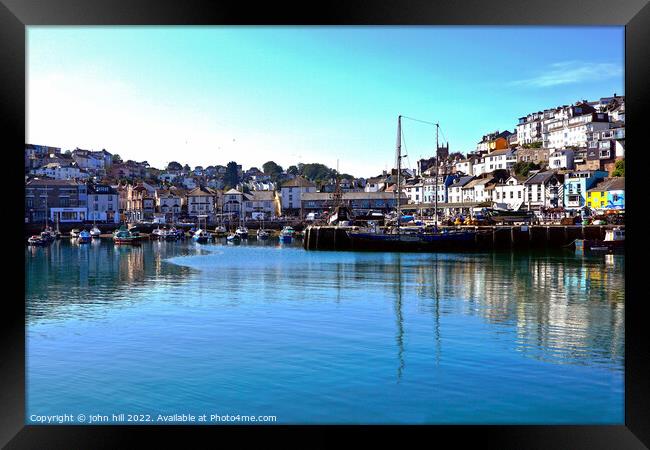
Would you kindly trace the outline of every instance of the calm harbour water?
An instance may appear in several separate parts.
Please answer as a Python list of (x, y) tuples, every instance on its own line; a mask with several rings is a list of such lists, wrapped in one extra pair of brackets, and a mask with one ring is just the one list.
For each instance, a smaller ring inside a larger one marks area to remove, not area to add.
[(276, 415), (278, 423), (583, 424), (623, 424), (624, 417), (624, 258), (619, 256), (578, 257), (569, 250), (545, 253), (417, 254), (334, 252), (307, 252), (298, 244), (258, 243), (201, 245), (190, 242), (146, 242), (140, 247), (114, 247), (109, 239), (80, 246), (62, 240), (47, 248), (26, 248), (27, 380), (27, 423), (34, 423), (33, 415), (149, 414), (153, 420), (160, 414)]

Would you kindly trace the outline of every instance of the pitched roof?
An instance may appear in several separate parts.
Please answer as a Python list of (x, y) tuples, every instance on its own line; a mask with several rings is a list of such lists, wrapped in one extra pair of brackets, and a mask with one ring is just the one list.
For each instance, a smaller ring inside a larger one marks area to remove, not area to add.
[(556, 173), (552, 171), (547, 171), (543, 172), (539, 172), (533, 175), (527, 179), (524, 183), (525, 184), (543, 184), (545, 183), (553, 177), (556, 176)]
[(190, 196), (214, 196), (216, 195), (214, 191), (213, 191), (209, 188), (203, 186), (199, 186), (191, 190), (185, 195)]
[(297, 177), (295, 178), (284, 183), (283, 183), (281, 187), (316, 187), (316, 185), (303, 177)]
[(595, 186), (588, 190), (587, 192), (599, 192), (621, 190), (625, 190), (625, 177), (614, 177), (612, 178), (607, 178), (598, 182)]
[(233, 188), (228, 191), (223, 194), (225, 195), (243, 195), (243, 193)]
[(471, 176), (463, 176), (461, 177), (460, 177), (452, 183), (449, 187), (462, 187), (464, 186), (471, 181), (475, 177)]

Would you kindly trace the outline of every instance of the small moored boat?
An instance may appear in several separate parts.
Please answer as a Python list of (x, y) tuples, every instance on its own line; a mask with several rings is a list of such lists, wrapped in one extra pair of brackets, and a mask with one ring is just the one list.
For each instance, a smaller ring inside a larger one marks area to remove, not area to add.
[(293, 237), (295, 233), (295, 230), (290, 226), (284, 226), (280, 233), (280, 241), (283, 242), (291, 242)]
[(91, 234), (87, 231), (86, 230), (82, 230), (79, 234), (78, 238), (77, 239), (78, 243), (86, 243), (91, 242), (92, 238)]
[(226, 241), (229, 243), (235, 243), (233, 244), (239, 243), (241, 242), (241, 238), (238, 234), (234, 233), (232, 233), (227, 236)]
[(46, 246), (50, 244), (50, 242), (42, 237), (41, 235), (31, 235), (33, 236), (29, 237), (27, 241), (29, 246)]
[(114, 232), (113, 236), (113, 240), (116, 245), (132, 245), (140, 243), (141, 237), (137, 231), (135, 232), (130, 231), (124, 224), (119, 229)]
[(246, 226), (241, 226), (236, 229), (235, 234), (236, 234), (242, 239), (247, 239), (248, 237), (248, 228), (244, 227)]
[(194, 234), (191, 238), (196, 242), (203, 243), (207, 242), (212, 238), (211, 234), (207, 231), (199, 228)]

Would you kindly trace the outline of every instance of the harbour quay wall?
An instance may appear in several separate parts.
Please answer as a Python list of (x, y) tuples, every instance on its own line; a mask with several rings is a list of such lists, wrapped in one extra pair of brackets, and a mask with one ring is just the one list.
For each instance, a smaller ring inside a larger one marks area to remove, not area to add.
[[(466, 229), (479, 231), (475, 237), (475, 249), (480, 250), (500, 250), (534, 248), (540, 249), (547, 248), (561, 248), (570, 246), (577, 239), (604, 239), (606, 230), (615, 227), (611, 225), (593, 226), (534, 225), (529, 226), (477, 226), (455, 227), (441, 227), (451, 229)], [(352, 244), (348, 234), (352, 227), (325, 226), (311, 226), (306, 228), (302, 246), (307, 250), (352, 250)]]

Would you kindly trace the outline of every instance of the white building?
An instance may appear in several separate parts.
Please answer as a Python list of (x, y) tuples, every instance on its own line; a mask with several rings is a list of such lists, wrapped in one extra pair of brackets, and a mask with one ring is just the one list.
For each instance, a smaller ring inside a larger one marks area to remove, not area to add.
[(529, 210), (538, 210), (542, 208), (553, 208), (563, 206), (563, 198), (564, 192), (563, 179), (553, 171), (537, 172), (524, 182), (524, 207)]
[(211, 216), (215, 215), (216, 209), (217, 193), (209, 188), (200, 186), (202, 187), (197, 187), (188, 192), (186, 196), (187, 202), (187, 215), (194, 216), (204, 215)]
[(244, 194), (236, 189), (231, 189), (224, 193), (222, 200), (222, 208), (223, 214), (229, 217), (242, 217), (244, 210)]
[(160, 189), (155, 191), (155, 195), (156, 211), (164, 216), (167, 221), (179, 216), (184, 202), (182, 196), (171, 190), (166, 190)]
[(569, 146), (580, 147), (587, 147), (588, 137), (592, 132), (609, 129), (609, 119), (607, 113), (591, 113), (572, 117), (568, 119), (559, 119), (549, 123), (544, 133), (543, 143), (545, 148), (565, 148)]
[(469, 158), (455, 162), (454, 167), (457, 172), (461, 172), (466, 175), (474, 175), (473, 169), (474, 161), (473, 159)]
[(297, 177), (284, 183), (281, 185), (281, 200), (282, 210), (296, 210), (301, 208), (301, 197), (303, 193), (312, 193), (316, 192), (316, 185), (303, 177)]
[(53, 162), (31, 170), (30, 173), (37, 176), (44, 176), (50, 178), (59, 180), (76, 179), (88, 179), (89, 175), (86, 171), (81, 169), (75, 164), (64, 164)]
[(454, 180), (452, 184), (448, 188), (448, 203), (463, 203), (463, 193), (462, 189), (471, 181), (475, 178), (472, 176), (463, 176)]
[(574, 151), (571, 149), (563, 149), (559, 150), (552, 152), (549, 158), (549, 169), (553, 170), (566, 169), (574, 169)]
[(113, 187), (106, 185), (98, 185), (88, 184), (87, 193), (88, 220), (115, 223), (120, 223), (118, 192)]
[(254, 191), (247, 194), (243, 194), (245, 217), (259, 218), (262, 217), (265, 219), (277, 217), (278, 209), (276, 203), (275, 193), (272, 191)]
[(524, 196), (525, 188), (522, 180), (519, 179), (514, 176), (510, 176), (504, 183), (496, 183), (492, 192), (492, 201), (500, 206), (504, 205), (507, 209), (518, 210), (524, 202)]
[(499, 169), (505, 169), (510, 170), (518, 160), (514, 151), (510, 149), (501, 149), (499, 150), (495, 150), (483, 157), (482, 162), (484, 165), (484, 172), (489, 173)]

